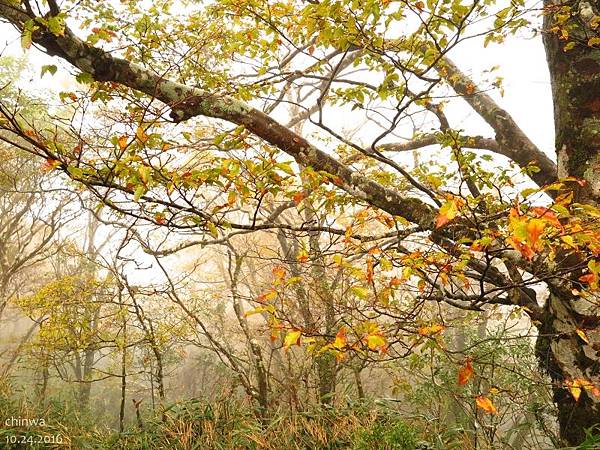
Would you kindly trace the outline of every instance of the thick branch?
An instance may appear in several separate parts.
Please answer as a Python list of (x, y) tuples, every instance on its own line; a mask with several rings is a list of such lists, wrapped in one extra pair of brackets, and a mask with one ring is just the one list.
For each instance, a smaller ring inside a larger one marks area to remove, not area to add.
[[(215, 94), (168, 80), (140, 66), (109, 54), (100, 49), (86, 44), (66, 28), (63, 35), (57, 36), (45, 31), (34, 33), (32, 40), (46, 50), (49, 54), (59, 56), (80, 70), (90, 74), (95, 80), (116, 82), (156, 98), (172, 108), (171, 116), (175, 122), (179, 122), (198, 116), (203, 116), (222, 119), (245, 127), (259, 137), (292, 156), (298, 163), (333, 175), (341, 188), (350, 194), (394, 215), (401, 216), (425, 229), (432, 228), (436, 214), (433, 208), (416, 198), (406, 198), (398, 192), (385, 187), (349, 169), (326, 153), (311, 144), (301, 136), (293, 132), (262, 112), (234, 98)], [(25, 11), (12, 6), (5, 0), (0, 2), (0, 15), (22, 31), (24, 23), (31, 18)]]

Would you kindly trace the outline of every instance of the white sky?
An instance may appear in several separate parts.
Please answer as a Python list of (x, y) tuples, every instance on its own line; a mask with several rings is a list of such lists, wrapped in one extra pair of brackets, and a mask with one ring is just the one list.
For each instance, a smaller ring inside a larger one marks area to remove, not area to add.
[[(552, 101), (549, 78), (541, 38), (538, 34), (536, 38), (512, 37), (502, 44), (491, 44), (486, 48), (482, 47), (481, 40), (475, 39), (464, 41), (450, 55), (460, 68), (476, 80), (481, 79), (483, 71), (497, 65), (501, 67), (493, 74), (503, 77), (505, 94), (502, 99), (496, 91), (491, 93), (498, 103), (512, 115), (530, 139), (554, 160), (554, 131)], [(2, 23), (0, 27), (0, 49), (4, 48), (3, 55), (26, 56), (38, 75), (42, 65), (55, 64), (60, 68), (54, 77), (46, 74), (43, 79), (32, 79), (38, 89), (47, 89), (57, 92), (73, 89), (73, 77), (66, 70), (62, 70), (57, 58), (51, 58), (32, 47), (27, 53), (22, 50), (20, 44), (20, 37), (13, 27)], [(473, 133), (493, 136), (491, 129), (472, 111), (465, 104), (465, 108), (455, 107), (447, 110), (453, 125), (461, 127)]]
[[(484, 49), (480, 43), (473, 40), (462, 43), (459, 47), (459, 51), (451, 54), (457, 65), (471, 74), (476, 80), (482, 71), (498, 64), (500, 68), (496, 73), (504, 78), (504, 86), (505, 94), (502, 99), (496, 91), (490, 95), (506, 110), (510, 113), (529, 138), (555, 161), (553, 108), (549, 75), (541, 35), (532, 39), (512, 38), (502, 45), (491, 45)], [(463, 113), (466, 122), (473, 120), (477, 114), (471, 112)]]

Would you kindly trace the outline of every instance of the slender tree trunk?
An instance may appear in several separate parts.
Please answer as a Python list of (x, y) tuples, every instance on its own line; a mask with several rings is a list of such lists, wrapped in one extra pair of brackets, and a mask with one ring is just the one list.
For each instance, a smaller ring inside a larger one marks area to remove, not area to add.
[(362, 368), (353, 368), (353, 372), (355, 380), (355, 382), (357, 390), (357, 396), (359, 400), (363, 400), (365, 397), (361, 374), (362, 370)]
[[(600, 48), (588, 46), (589, 39), (598, 36), (598, 31), (593, 29), (591, 19), (599, 13), (599, 1), (545, 0), (544, 41), (552, 86), (556, 135), (556, 147), (559, 177), (571, 176), (583, 181), (579, 183), (571, 183), (575, 196), (575, 201), (597, 206), (600, 198), (600, 67)], [(576, 281), (580, 274), (575, 271), (569, 280), (562, 281), (560, 286), (552, 286), (550, 296), (545, 307), (545, 319), (542, 324), (536, 350), (543, 368), (549, 373), (553, 382), (554, 398), (557, 405), (561, 439), (568, 445), (577, 445), (585, 439), (585, 429), (600, 424), (600, 399), (591, 393), (591, 389), (581, 389), (577, 400), (577, 390), (569, 389), (569, 384), (583, 379), (600, 389), (600, 312), (596, 304), (572, 294), (572, 289), (578, 287)], [(585, 255), (566, 257), (562, 268), (575, 267), (584, 259)], [(584, 330), (588, 343), (577, 334), (578, 330)], [(560, 12), (568, 21), (562, 24), (558, 22)], [(561, 39), (561, 30), (568, 31), (568, 39)]]
[(39, 401), (41, 405), (46, 405), (46, 397), (49, 379), (49, 363), (47, 355), (45, 355), (42, 361), (41, 374), (41, 382), (39, 386), (39, 391), (38, 395)]
[(251, 390), (252, 396), (258, 403), (258, 413), (261, 420), (266, 422), (268, 418), (269, 400), (269, 372), (266, 368), (260, 345), (255, 337), (254, 337), (244, 313), (244, 309), (238, 289), (239, 278), (242, 267), (243, 257), (236, 254), (230, 249), (228, 256), (228, 267), (226, 271), (224, 267), (221, 268), (224, 275), (225, 281), (232, 295), (233, 308), (240, 326), (245, 336), (250, 353), (249, 356), (255, 372), (256, 384), (256, 389)]
[(124, 318), (123, 325), (123, 346), (121, 358), (121, 393), (119, 413), (119, 432), (123, 433), (124, 429), (125, 411), (126, 398), (127, 390), (127, 323)]
[[(335, 333), (334, 329), (336, 324), (335, 305), (334, 295), (332, 289), (327, 280), (327, 274), (325, 270), (325, 264), (320, 245), (318, 232), (309, 233), (309, 241), (310, 253), (314, 259), (311, 270), (315, 289), (316, 296), (319, 301), (319, 312), (323, 315), (324, 321), (320, 328), (325, 335), (330, 336)], [(334, 354), (328, 352), (324, 352), (316, 357), (316, 361), (318, 382), (319, 400), (322, 405), (330, 405), (334, 403), (337, 374), (337, 362)], [(318, 222), (320, 218), (317, 214), (313, 205), (307, 200), (305, 211), (305, 220), (309, 223), (313, 221)]]
[(92, 384), (90, 380), (93, 369), (94, 368), (95, 350), (91, 349), (86, 349), (84, 353), (83, 366), (83, 371), (79, 394), (82, 407), (87, 408), (89, 402), (91, 391)]

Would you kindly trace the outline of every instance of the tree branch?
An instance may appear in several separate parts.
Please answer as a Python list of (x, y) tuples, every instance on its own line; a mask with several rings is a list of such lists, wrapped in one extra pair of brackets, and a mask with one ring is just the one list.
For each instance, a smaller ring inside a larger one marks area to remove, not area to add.
[[(290, 130), (262, 112), (232, 97), (212, 93), (166, 79), (138, 65), (111, 55), (101, 49), (88, 45), (80, 39), (66, 26), (63, 35), (54, 35), (42, 27), (32, 37), (32, 41), (44, 48), (47, 53), (62, 58), (81, 71), (88, 73), (97, 81), (108, 81), (118, 83), (151, 96), (170, 106), (172, 119), (176, 122), (184, 121), (196, 116), (203, 116), (225, 120), (243, 126), (262, 139), (290, 155), (300, 164), (332, 175), (339, 187), (354, 196), (393, 215), (401, 216), (425, 229), (432, 229), (436, 215), (435, 209), (418, 199), (404, 196), (349, 169), (336, 159), (309, 143), (306, 139)], [(5, 0), (0, 2), (0, 15), (22, 32), (25, 22), (32, 18), (24, 11)]]
[(557, 165), (527, 137), (507, 111), (501, 108), (490, 96), (483, 92), (477, 92), (473, 81), (465, 74), (447, 57), (442, 57), (439, 69), (440, 73), (457, 94), (461, 95), (464, 99), (495, 131), (499, 152), (508, 157), (518, 164), (523, 168), (533, 163), (541, 170), (530, 176), (539, 186), (550, 184), (557, 180)]
[[(379, 151), (401, 152), (415, 150), (424, 147), (439, 144), (437, 132), (430, 134), (426, 134), (409, 141), (400, 143), (389, 143), (383, 144), (377, 147)], [(465, 139), (465, 143), (461, 146), (464, 148), (481, 149), (486, 150), (509, 157), (511, 157), (511, 153), (509, 152), (494, 139), (481, 136), (461, 136)]]

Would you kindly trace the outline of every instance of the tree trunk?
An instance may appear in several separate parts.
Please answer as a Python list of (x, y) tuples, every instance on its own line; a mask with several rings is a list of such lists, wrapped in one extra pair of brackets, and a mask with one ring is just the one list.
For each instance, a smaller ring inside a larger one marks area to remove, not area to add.
[[(581, 183), (571, 183), (575, 201), (597, 206), (600, 198), (600, 66), (600, 49), (588, 45), (589, 39), (599, 35), (591, 26), (591, 19), (599, 13), (598, 1), (545, 0), (544, 40), (553, 93), (558, 169), (559, 177), (576, 177)], [(600, 388), (600, 312), (595, 304), (572, 293), (572, 289), (578, 287), (577, 279), (580, 274), (575, 271), (569, 280), (561, 281), (560, 286), (553, 286), (545, 308), (545, 318), (541, 327), (536, 349), (541, 365), (549, 374), (553, 382), (554, 400), (557, 405), (561, 439), (568, 445), (579, 445), (585, 438), (585, 430), (600, 424), (600, 399), (591, 392), (591, 385)], [(563, 268), (574, 267), (584, 259), (585, 255), (564, 258)], [(588, 388), (577, 389), (578, 380), (589, 384)], [(567, 18), (565, 23), (559, 23), (560, 13)], [(585, 332), (585, 339), (578, 335), (578, 330)], [(568, 38), (564, 39), (565, 34), (562, 30), (568, 31)]]
[[(583, 186), (573, 182), (577, 201), (598, 204), (600, 197), (600, 158), (598, 150), (600, 146), (600, 70), (600, 49), (588, 46), (588, 42), (591, 37), (598, 36), (598, 32), (593, 30), (586, 24), (590, 22), (589, 11), (598, 16), (598, 2), (551, 0), (545, 0), (546, 14), (544, 22), (544, 42), (550, 74), (553, 96), (556, 139), (555, 144), (557, 155), (559, 177), (571, 176), (586, 181)], [(571, 8), (571, 18), (564, 24), (557, 24), (556, 19), (559, 4), (564, 8)], [(560, 39), (560, 29), (568, 30), (568, 40)], [(574, 48), (565, 50), (565, 46), (574, 44)]]
[[(557, 406), (561, 439), (568, 445), (577, 445), (584, 441), (586, 430), (600, 424), (600, 399), (591, 393), (591, 389), (578, 386), (577, 380), (581, 380), (584, 385), (589, 383), (589, 387), (600, 386), (600, 343), (600, 318), (595, 314), (589, 314), (585, 307), (598, 309), (594, 304), (577, 297), (570, 297), (552, 292), (547, 302), (545, 319), (540, 329), (540, 334), (536, 346), (536, 353), (544, 370), (550, 375), (553, 384), (554, 400)], [(577, 330), (585, 330), (589, 345), (578, 335)], [(575, 398), (579, 393), (579, 399)]]

